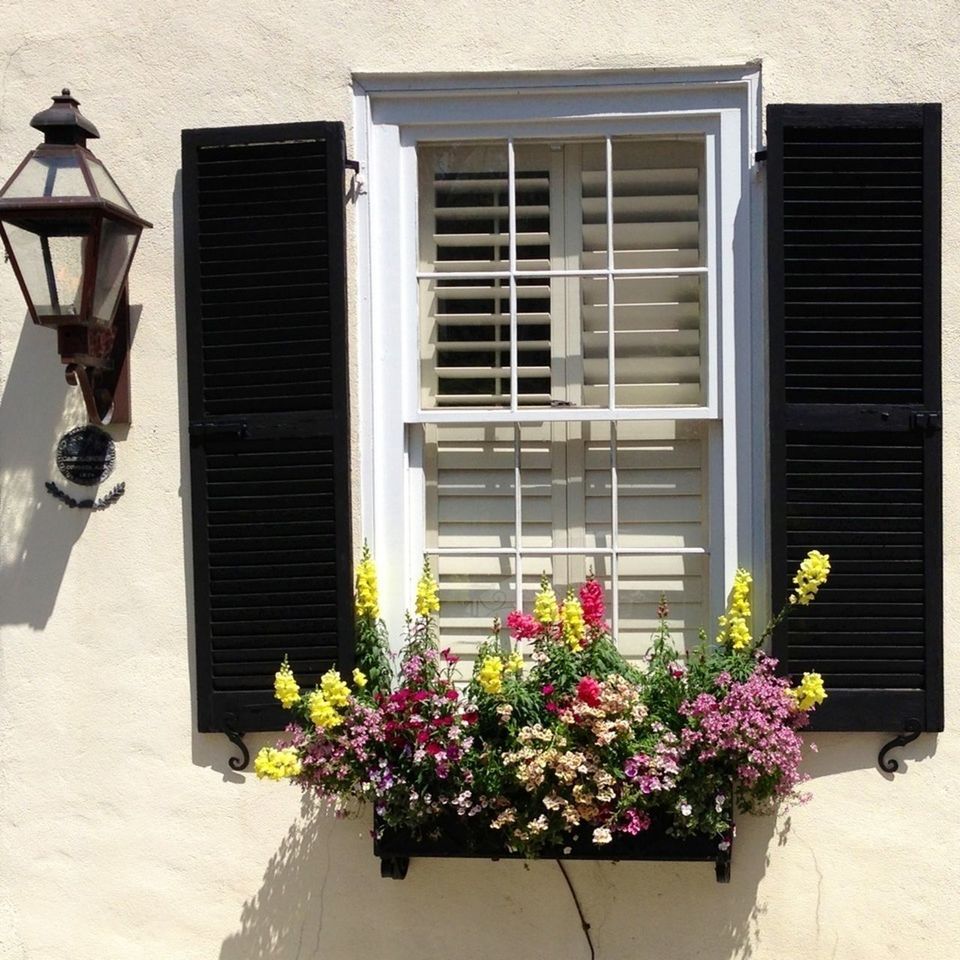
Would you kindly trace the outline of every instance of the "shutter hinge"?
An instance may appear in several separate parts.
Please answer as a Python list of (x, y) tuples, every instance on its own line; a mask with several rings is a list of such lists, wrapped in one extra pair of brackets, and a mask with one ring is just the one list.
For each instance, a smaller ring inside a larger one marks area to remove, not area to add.
[(247, 436), (248, 427), (246, 421), (190, 421), (189, 426), (189, 434), (193, 437), (201, 437), (205, 439), (216, 436), (231, 436), (241, 439)]
[(353, 171), (352, 183), (350, 193), (348, 198), (354, 201), (361, 195), (366, 193), (365, 166), (357, 160), (345, 159), (345, 167)]
[(929, 433), (933, 433), (938, 432), (941, 428), (941, 416), (939, 412), (917, 411), (912, 414), (912, 425), (914, 429)]

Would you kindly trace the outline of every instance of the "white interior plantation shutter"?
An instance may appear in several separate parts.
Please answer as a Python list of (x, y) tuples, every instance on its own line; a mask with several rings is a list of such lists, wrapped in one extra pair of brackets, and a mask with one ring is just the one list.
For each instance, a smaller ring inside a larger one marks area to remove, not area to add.
[(312, 683), (331, 665), (350, 666), (352, 659), (352, 604), (343, 196), (344, 137), (342, 123), (298, 124), (183, 131), (183, 243), (187, 341), (198, 729), (204, 731), (280, 730), (289, 720), (273, 696), (273, 675), (286, 654), (301, 683)]
[[(517, 356), (518, 407), (597, 407), (596, 422), (426, 424), (413, 428), (422, 433), (426, 502), (426, 550), (437, 555), (444, 640), (466, 657), (520, 599), (529, 604), (544, 572), (562, 593), (592, 572), (605, 584), (621, 648), (629, 656), (641, 656), (648, 647), (661, 593), (669, 599), (676, 641), (693, 647), (704, 620), (708, 543), (706, 426), (694, 419), (610, 422), (609, 281), (589, 272), (608, 268), (608, 238), (612, 227), (614, 267), (628, 271), (660, 270), (661, 276), (627, 275), (614, 278), (615, 404), (622, 407), (703, 405), (705, 308), (704, 141), (646, 139), (614, 140), (612, 226), (607, 217), (606, 147), (603, 142), (515, 143)], [(505, 143), (431, 145), (419, 149), (420, 270), (432, 276), (421, 277), (421, 404), (425, 410), (510, 407), (510, 313), (509, 178)]]
[(941, 730), (943, 723), (942, 648), (942, 517), (940, 401), (940, 105), (774, 105), (768, 109), (768, 185), (770, 337), (770, 423), (773, 583), (775, 603), (789, 590), (792, 573), (809, 548), (830, 554), (831, 580), (813, 605), (796, 610), (775, 636), (774, 650), (792, 675), (815, 669), (823, 675), (829, 696), (813, 717), (816, 728), (831, 730)]

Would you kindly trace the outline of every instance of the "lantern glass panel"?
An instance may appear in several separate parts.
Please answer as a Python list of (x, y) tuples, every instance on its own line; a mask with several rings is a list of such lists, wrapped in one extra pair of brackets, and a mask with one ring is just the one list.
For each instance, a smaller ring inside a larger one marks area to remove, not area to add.
[(133, 209), (107, 170), (98, 160), (88, 156), (87, 161), (89, 169), (99, 194), (104, 199), (114, 203), (132, 213)]
[(124, 222), (104, 219), (102, 223), (97, 266), (97, 272), (93, 298), (92, 321), (98, 324), (110, 325), (126, 277), (141, 228)]
[(79, 316), (82, 304), (83, 272), (90, 227), (89, 223), (67, 223), (51, 226), (50, 221), (28, 221), (23, 227), (7, 222), (4, 226), (14, 259), (39, 319)]
[(4, 199), (80, 196), (87, 197), (91, 195), (80, 167), (79, 159), (76, 154), (42, 154), (38, 153), (33, 155), (23, 168), (7, 186), (2, 195)]

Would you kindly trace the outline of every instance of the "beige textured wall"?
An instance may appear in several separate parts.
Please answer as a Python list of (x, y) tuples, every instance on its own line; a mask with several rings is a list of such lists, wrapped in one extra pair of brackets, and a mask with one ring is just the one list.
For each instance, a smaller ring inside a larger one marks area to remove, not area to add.
[(116, 478), (128, 484), (121, 504), (95, 516), (59, 507), (43, 492), (56, 440), (82, 416), (62, 380), (51, 333), (28, 326), (11, 271), (0, 269), (0, 531), (0, 959), (5, 960), (207, 960), (384, 957), (584, 958), (588, 951), (556, 864), (416, 861), (406, 882), (380, 881), (367, 824), (301, 817), (299, 792), (229, 771), (226, 739), (193, 733), (189, 628), (184, 560), (184, 364), (177, 326), (177, 213), (180, 128), (321, 118), (351, 121), (351, 71), (570, 69), (762, 63), (764, 98), (770, 101), (941, 101), (945, 104), (944, 235), (947, 733), (923, 737), (906, 750), (907, 773), (892, 780), (875, 770), (880, 735), (824, 735), (811, 770), (815, 800), (783, 820), (741, 819), (732, 885), (718, 887), (706, 865), (577, 863), (569, 865), (602, 957), (664, 960), (960, 957), (960, 843), (956, 799), (960, 779), (958, 607), (958, 424), (960, 420), (960, 248), (957, 0), (820, 0), (528, 1), (472, 0), (329, 3), (156, 0), (3, 0), (0, 11), (0, 172), (5, 174), (37, 140), (27, 121), (62, 84), (69, 84), (105, 137), (96, 148), (155, 229), (145, 238), (133, 272), (132, 299), (142, 305), (134, 351), (135, 424), (120, 439)]

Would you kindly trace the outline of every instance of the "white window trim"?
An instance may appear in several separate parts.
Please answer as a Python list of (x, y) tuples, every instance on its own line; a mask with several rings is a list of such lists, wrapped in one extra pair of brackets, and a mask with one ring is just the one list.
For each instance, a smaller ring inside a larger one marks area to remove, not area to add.
[[(767, 555), (765, 333), (762, 284), (763, 219), (762, 196), (754, 158), (760, 133), (760, 71), (752, 66), (701, 70), (400, 76), (364, 74), (354, 75), (355, 151), (365, 176), (365, 189), (357, 199), (358, 254), (357, 276), (362, 533), (379, 560), (383, 615), (396, 641), (419, 572), (425, 525), (420, 451), (405, 438), (408, 422), (443, 422), (449, 411), (420, 411), (416, 373), (419, 369), (417, 294), (417, 182), (415, 144), (422, 140), (688, 132), (716, 135), (719, 343), (709, 347), (710, 362), (718, 363), (708, 382), (718, 390), (708, 401), (709, 418), (723, 414), (724, 430), (711, 430), (708, 462), (721, 465), (719, 482), (711, 475), (709, 497), (711, 537), (720, 536), (723, 550), (711, 554), (709, 610), (719, 609), (736, 566), (749, 566), (755, 573), (756, 619), (766, 616)], [(479, 422), (595, 418), (596, 411), (476, 411), (465, 417)], [(625, 418), (705, 416), (704, 407), (628, 414)]]

